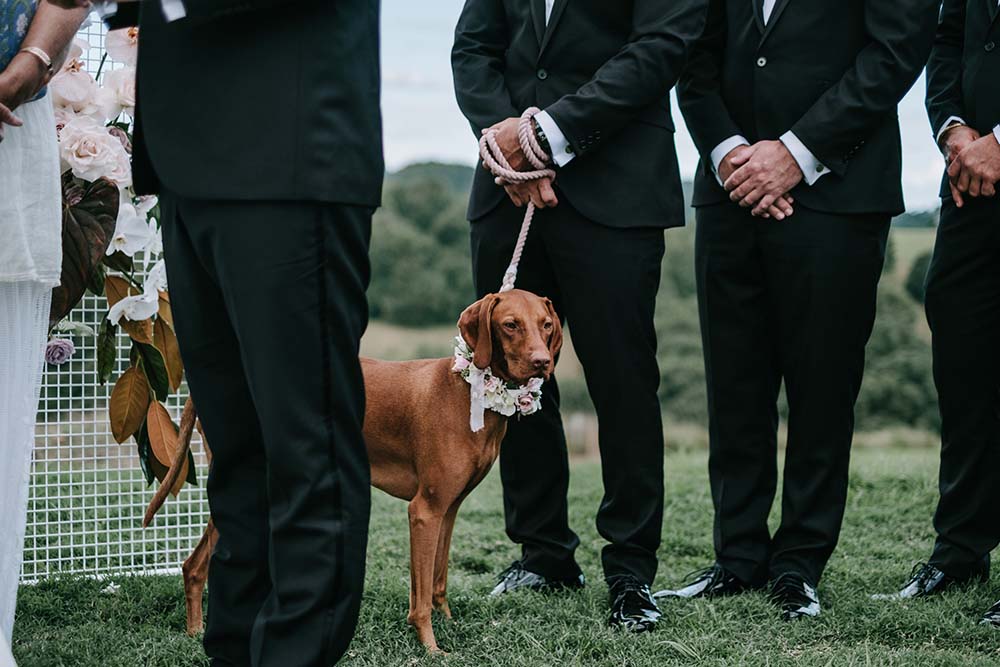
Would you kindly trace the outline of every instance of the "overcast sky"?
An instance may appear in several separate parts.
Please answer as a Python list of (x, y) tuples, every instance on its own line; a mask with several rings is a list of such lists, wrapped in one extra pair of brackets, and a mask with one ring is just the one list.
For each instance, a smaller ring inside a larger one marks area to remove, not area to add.
[[(450, 52), (454, 27), (464, 0), (382, 0), (383, 105), (386, 155), (389, 169), (394, 170), (413, 162), (431, 160), (473, 164), (478, 156), (474, 137), (456, 105), (451, 81)], [(922, 77), (901, 105), (900, 111), (904, 148), (904, 183), (908, 209), (915, 210), (935, 207), (943, 165), (934, 145), (923, 105), (924, 83)], [(681, 172), (686, 177), (692, 177), (697, 163), (697, 154), (675, 105), (674, 117), (678, 127), (677, 141)]]

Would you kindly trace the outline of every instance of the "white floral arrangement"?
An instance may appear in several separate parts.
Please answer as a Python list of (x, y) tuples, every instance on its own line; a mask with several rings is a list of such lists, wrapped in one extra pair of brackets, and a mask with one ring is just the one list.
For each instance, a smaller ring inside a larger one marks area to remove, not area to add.
[(479, 369), (473, 364), (473, 352), (461, 335), (455, 337), (454, 360), (452, 371), (462, 376), (471, 386), (471, 406), (470, 425), (473, 431), (478, 431), (483, 427), (482, 418), (482, 409), (489, 409), (507, 417), (517, 414), (524, 416), (533, 414), (541, 409), (542, 386), (544, 381), (542, 378), (532, 378), (525, 385), (519, 386), (514, 383), (505, 381), (493, 374), (491, 368)]
[[(102, 385), (112, 379), (119, 357), (119, 331), (128, 335), (131, 344), (125, 371), (115, 380), (108, 407), (112, 436), (121, 444), (134, 437), (146, 481), (163, 478), (174, 459), (177, 428), (163, 402), (180, 387), (184, 371), (174, 330), (158, 219), (159, 209), (156, 197), (138, 197), (133, 188), (131, 162), (133, 120), (136, 102), (135, 84), (139, 29), (131, 28), (108, 32), (105, 42), (106, 51), (95, 76), (88, 72), (83, 58), (91, 45), (78, 39), (73, 43), (65, 63), (49, 83), (55, 115), (61, 165), (64, 204), (63, 227), (64, 258), (61, 285), (54, 292), (50, 322), (53, 337), (46, 352), (50, 364), (67, 364), (76, 349), (70, 337), (89, 335), (97, 338), (97, 374)], [(87, 292), (106, 297), (108, 310), (97, 331), (68, 318)], [(195, 483), (194, 462), (190, 455), (176, 487), (170, 490), (176, 495), (185, 481)], [(109, 61), (118, 65), (104, 71)]]

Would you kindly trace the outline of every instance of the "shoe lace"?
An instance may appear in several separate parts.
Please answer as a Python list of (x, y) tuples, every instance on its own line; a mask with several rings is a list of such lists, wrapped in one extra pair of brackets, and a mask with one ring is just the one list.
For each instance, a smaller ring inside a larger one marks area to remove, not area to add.
[(805, 588), (806, 583), (803, 577), (794, 573), (786, 573), (776, 578), (771, 585), (771, 597), (784, 605), (797, 607), (802, 606), (807, 606), (812, 603), (812, 599), (807, 594)]
[(907, 585), (915, 584), (920, 588), (924, 588), (932, 578), (936, 577), (937, 569), (926, 562), (919, 562), (911, 569), (910, 580)]
[(615, 601), (613, 606), (619, 610), (633, 606), (640, 609), (656, 609), (649, 586), (643, 583), (637, 578), (631, 575), (627, 575), (618, 578), (610, 588)]
[(510, 566), (498, 575), (498, 583), (504, 583), (519, 578), (525, 570), (522, 562), (518, 560), (513, 562)]
[(693, 571), (683, 577), (683, 581), (689, 581), (693, 585), (708, 579), (713, 584), (723, 576), (724, 570), (717, 562), (712, 565), (702, 569)]

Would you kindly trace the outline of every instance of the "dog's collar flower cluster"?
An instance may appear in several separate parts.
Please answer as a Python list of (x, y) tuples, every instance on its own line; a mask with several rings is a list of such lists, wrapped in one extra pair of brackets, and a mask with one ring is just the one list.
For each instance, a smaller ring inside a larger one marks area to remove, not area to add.
[(479, 432), (484, 426), (484, 409), (490, 409), (504, 416), (523, 415), (531, 415), (541, 409), (543, 378), (533, 378), (524, 385), (519, 386), (496, 377), (489, 368), (479, 369), (473, 364), (473, 352), (461, 336), (457, 336), (452, 371), (461, 375), (470, 385), (471, 398), (470, 419), (470, 426), (473, 432)]

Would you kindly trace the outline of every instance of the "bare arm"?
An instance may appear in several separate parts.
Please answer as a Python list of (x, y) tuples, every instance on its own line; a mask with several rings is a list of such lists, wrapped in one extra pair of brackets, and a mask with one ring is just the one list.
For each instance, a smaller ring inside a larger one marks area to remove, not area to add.
[[(70, 43), (89, 10), (79, 7), (64, 9), (47, 2), (41, 2), (22, 44), (22, 48), (31, 47), (39, 48), (51, 57), (53, 69), (59, 69), (66, 56)], [(12, 110), (34, 97), (50, 78), (48, 69), (38, 56), (22, 51), (16, 55), (0, 74), (0, 103)]]

